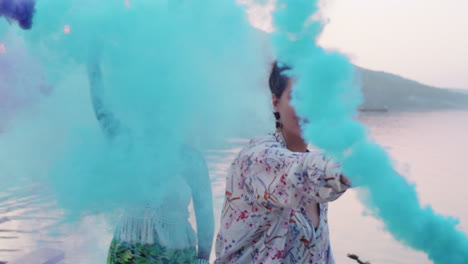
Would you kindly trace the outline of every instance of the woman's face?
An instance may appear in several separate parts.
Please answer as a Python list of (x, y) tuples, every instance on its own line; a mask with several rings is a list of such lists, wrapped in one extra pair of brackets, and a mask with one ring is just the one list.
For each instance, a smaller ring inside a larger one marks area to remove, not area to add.
[(273, 94), (273, 104), (275, 111), (280, 113), (280, 121), (282, 125), (282, 129), (283, 133), (287, 133), (294, 136), (301, 137), (301, 129), (299, 123), (299, 117), (297, 117), (295, 110), (290, 104), (291, 98), (291, 94), (293, 83), (294, 83), (292, 79), (290, 79), (285, 90), (279, 99)]

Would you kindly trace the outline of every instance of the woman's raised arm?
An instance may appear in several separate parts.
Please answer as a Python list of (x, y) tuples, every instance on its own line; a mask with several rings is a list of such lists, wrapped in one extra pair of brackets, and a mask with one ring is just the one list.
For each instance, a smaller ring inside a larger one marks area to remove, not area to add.
[(121, 131), (121, 126), (119, 121), (114, 115), (108, 108), (105, 104), (103, 97), (103, 84), (101, 68), (98, 59), (93, 59), (95, 60), (90, 60), (87, 66), (88, 78), (89, 83), (90, 87), (90, 93), (93, 107), (95, 115), (101, 126), (104, 132), (109, 138), (113, 138), (118, 135)]

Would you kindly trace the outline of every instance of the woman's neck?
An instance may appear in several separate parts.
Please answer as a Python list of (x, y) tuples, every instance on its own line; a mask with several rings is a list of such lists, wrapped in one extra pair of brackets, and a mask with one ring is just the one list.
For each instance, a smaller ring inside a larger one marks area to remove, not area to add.
[(291, 151), (296, 152), (306, 152), (307, 150), (307, 145), (300, 135), (298, 136), (288, 132), (284, 130), (281, 131), (281, 132), (285, 141), (286, 147), (288, 149)]

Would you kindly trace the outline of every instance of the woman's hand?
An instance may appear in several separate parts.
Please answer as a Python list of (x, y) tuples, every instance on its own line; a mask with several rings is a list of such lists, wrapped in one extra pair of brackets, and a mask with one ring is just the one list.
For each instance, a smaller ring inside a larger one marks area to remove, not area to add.
[(348, 180), (350, 179), (342, 175), (340, 175), (340, 182), (350, 188), (352, 185), (350, 180)]

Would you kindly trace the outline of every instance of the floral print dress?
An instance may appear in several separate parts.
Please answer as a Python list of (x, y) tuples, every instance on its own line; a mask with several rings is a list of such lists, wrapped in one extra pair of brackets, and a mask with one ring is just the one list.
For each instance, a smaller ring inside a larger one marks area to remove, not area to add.
[[(190, 201), (191, 192), (189, 186), (181, 179), (177, 180), (176, 174), (174, 184), (177, 184), (178, 192), (168, 192), (163, 198), (158, 206), (152, 206), (148, 204), (145, 206), (126, 209), (117, 226), (108, 253), (107, 264), (191, 264), (195, 262), (197, 256), (196, 243), (196, 235), (189, 221), (189, 213), (188, 208)], [(175, 190), (174, 187), (167, 189)]]
[[(211, 193), (208, 172), (202, 154), (186, 145), (181, 151), (183, 162), (182, 167), (174, 169), (174, 174), (158, 187), (158, 199), (138, 206), (125, 208), (124, 212), (117, 225), (108, 253), (107, 264), (190, 264), (195, 263), (200, 244), (189, 220), (189, 206), (190, 202), (206, 204), (204, 208), (194, 208), (202, 217), (207, 215), (204, 210), (212, 212), (211, 201)], [(210, 219), (204, 219), (204, 224), (210, 226)], [(204, 239), (212, 240), (212, 235)], [(210, 230), (206, 226), (203, 230)]]
[[(337, 199), (348, 187), (340, 182), (340, 175), (339, 166), (326, 159), (318, 152), (308, 152), (302, 153), (289, 151), (280, 132), (276, 132), (264, 137), (253, 138), (247, 147), (241, 151), (232, 164), (227, 178), (225, 199), (221, 217), (221, 228), (216, 240), (216, 263), (269, 263), (276, 264), (297, 263), (334, 264), (330, 246), (327, 218), (328, 202)], [(307, 206), (318, 204), (320, 220), (316, 229), (306, 211)]]

